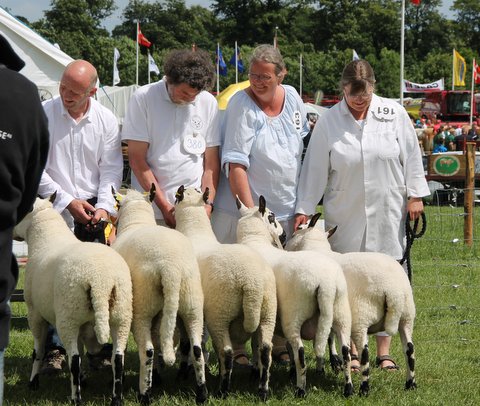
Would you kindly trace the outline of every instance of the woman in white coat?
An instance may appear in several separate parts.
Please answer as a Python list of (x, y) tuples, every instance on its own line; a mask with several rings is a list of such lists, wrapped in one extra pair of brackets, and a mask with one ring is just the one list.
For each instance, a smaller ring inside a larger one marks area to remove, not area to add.
[[(415, 131), (405, 109), (395, 101), (379, 97), (374, 93), (375, 75), (369, 63), (363, 60), (354, 60), (344, 68), (340, 85), (344, 95), (343, 100), (324, 113), (315, 126), (305, 158), (300, 177), (297, 194), (295, 229), (307, 220), (307, 215), (313, 214), (323, 195), (323, 208), (326, 228), (338, 226), (338, 230), (331, 238), (332, 249), (341, 253), (364, 251), (382, 252), (398, 259), (402, 258), (406, 243), (405, 219), (408, 212), (411, 220), (418, 218), (423, 211), (422, 197), (430, 195), (424, 172), (422, 158)], [(390, 336), (377, 336), (377, 363), (381, 368), (391, 370), (398, 369), (389, 355)], [(351, 362), (353, 366), (360, 364)]]

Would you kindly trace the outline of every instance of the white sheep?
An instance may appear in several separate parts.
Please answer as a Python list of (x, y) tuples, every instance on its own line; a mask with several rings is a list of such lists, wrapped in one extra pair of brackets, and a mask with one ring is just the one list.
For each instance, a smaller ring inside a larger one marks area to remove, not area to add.
[(130, 330), (132, 314), (132, 285), (128, 266), (119, 254), (106, 245), (79, 241), (74, 235), (58, 212), (54, 210), (49, 200), (37, 199), (32, 210), (14, 230), (14, 235), (27, 241), (29, 249), (29, 259), (26, 267), (24, 295), (28, 310), (28, 322), (34, 338), (34, 360), (29, 385), (35, 390), (39, 385), (39, 369), (43, 358), (48, 324), (55, 326), (67, 353), (71, 376), (71, 401), (76, 405), (81, 403), (81, 356), (83, 352), (83, 342), (90, 353), (97, 353), (108, 340), (111, 332), (113, 343), (112, 364), (113, 376), (113, 395), (111, 404), (117, 406), (122, 404), (124, 354)]
[(296, 396), (306, 396), (306, 366), (302, 339), (314, 339), (314, 348), (317, 360), (317, 371), (324, 373), (324, 354), (330, 330), (334, 330), (342, 346), (343, 366), (345, 379), (344, 396), (350, 396), (353, 392), (351, 377), (349, 347), (351, 318), (347, 295), (346, 283), (341, 269), (337, 263), (325, 256), (313, 252), (307, 253), (287, 252), (274, 246), (283, 230), (273, 214), (266, 206), (265, 200), (262, 195), (259, 200), (259, 207), (248, 209), (237, 198), (237, 204), (241, 215), (237, 227), (237, 240), (256, 250), (272, 267), (276, 278), (278, 309), (283, 333), (292, 348), (296, 371)]
[(406, 360), (407, 368), (405, 389), (416, 389), (415, 371), (414, 373), (415, 360), (414, 347), (412, 339), (413, 327), (415, 316), (415, 308), (412, 290), (406, 274), (402, 266), (395, 260), (386, 254), (370, 252), (338, 253), (332, 251), (328, 239), (332, 231), (326, 233), (314, 226), (321, 214), (317, 213), (310, 221), (308, 227), (297, 231), (287, 244), (287, 249), (298, 251), (312, 251), (320, 252), (337, 261), (342, 267), (347, 283), (350, 304), (352, 315), (352, 340), (357, 348), (361, 353), (361, 364), (362, 382), (360, 388), (360, 393), (366, 395), (369, 391), (369, 368), (368, 335), (382, 331), (386, 331), (390, 336), (399, 332)]
[(204, 207), (208, 199), (208, 187), (204, 194), (192, 188), (186, 189), (182, 185), (177, 192), (175, 210), (176, 228), (187, 236), (192, 242), (199, 263), (205, 300), (204, 309), (205, 320), (219, 361), (221, 374), (220, 395), (227, 396), (230, 389), (231, 375), (233, 360), (232, 342), (238, 344), (244, 343), (252, 336), (254, 366), (258, 367), (260, 376), (259, 395), (262, 400), (266, 399), (268, 394), (271, 361), (272, 339), (275, 325), (277, 306), (274, 275), (272, 270), (259, 255), (247, 247), (239, 244), (220, 244), (214, 234)]
[(196, 401), (201, 403), (207, 399), (204, 357), (201, 348), (201, 340), (203, 328), (203, 295), (198, 264), (190, 241), (178, 231), (156, 225), (152, 203), (155, 191), (153, 186), (149, 198), (134, 190), (129, 190), (124, 198), (116, 194), (120, 204), (117, 223), (117, 237), (112, 247), (123, 256), (130, 268), (133, 286), (133, 315), (132, 330), (138, 347), (140, 362), (139, 390), (142, 403), (149, 403), (152, 384), (154, 349), (160, 352), (166, 365), (172, 365), (175, 361), (173, 337), (177, 321), (180, 332), (180, 347), (182, 354), (180, 371), (185, 372), (190, 350), (196, 377)]

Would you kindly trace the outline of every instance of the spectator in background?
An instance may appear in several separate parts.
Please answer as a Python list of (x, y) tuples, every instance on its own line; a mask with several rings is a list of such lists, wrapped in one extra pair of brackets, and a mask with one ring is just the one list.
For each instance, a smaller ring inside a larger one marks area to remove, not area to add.
[[(59, 88), (60, 97), (49, 100), (44, 103), (44, 109), (47, 116), (50, 135), (50, 146), (47, 164), (40, 183), (39, 193), (43, 198), (58, 192), (52, 207), (58, 211), (78, 238), (83, 241), (94, 241), (105, 243), (104, 226), (108, 217), (116, 213), (114, 200), (111, 191), (112, 187), (119, 190), (123, 171), (123, 161), (117, 120), (113, 113), (91, 97), (96, 93), (98, 77), (96, 69), (88, 61), (76, 60), (67, 65), (62, 76)], [(54, 373), (60, 371), (65, 360), (65, 351), (54, 329), (50, 326), (41, 373)], [(112, 345), (106, 345), (98, 354), (87, 354), (92, 368), (110, 365)]]
[(12, 240), (13, 228), (29, 211), (35, 199), (40, 178), (47, 159), (49, 137), (46, 117), (42, 108), (37, 87), (22, 75), (18, 73), (25, 64), (14, 51), (6, 39), (0, 33), (0, 192), (0, 355), (0, 406), (3, 401), (4, 367), (4, 351), (8, 344), (10, 324), (10, 311), (9, 300), (18, 279), (18, 268), (16, 259), (12, 252)]
[(472, 123), (471, 129), (469, 130), (468, 135), (470, 136), (472, 141), (476, 141), (478, 139), (479, 135), (479, 131), (478, 127), (476, 123)]
[[(215, 196), (218, 182), (220, 133), (217, 101), (208, 91), (214, 84), (215, 70), (208, 52), (198, 49), (196, 51), (186, 50), (177, 50), (170, 53), (165, 61), (164, 69), (165, 77), (158, 82), (143, 86), (134, 93), (129, 102), (122, 132), (122, 139), (128, 143), (129, 162), (133, 172), (132, 188), (148, 191), (153, 183), (156, 187), (154, 212), (158, 223), (174, 228), (175, 224), (174, 210), (175, 194), (179, 186), (209, 188), (211, 201)], [(206, 212), (211, 215), (212, 205), (206, 205)]]
[[(398, 260), (402, 258), (406, 245), (405, 219), (407, 215), (412, 220), (417, 219), (423, 211), (422, 197), (430, 194), (426, 180), (417, 136), (405, 109), (389, 99), (381, 98), (374, 94), (375, 76), (370, 64), (364, 60), (355, 60), (346, 65), (343, 71), (340, 85), (344, 95), (343, 100), (324, 113), (316, 124), (304, 162), (298, 185), (295, 228), (307, 221), (307, 216), (315, 213), (317, 204), (322, 197), (326, 229), (338, 226), (338, 231), (329, 238), (333, 250), (342, 253), (363, 251), (382, 252)], [(377, 366), (383, 369), (394, 370), (398, 369), (389, 353), (391, 338), (384, 333), (377, 333)], [(357, 349), (352, 344), (352, 366), (358, 370), (359, 365)]]

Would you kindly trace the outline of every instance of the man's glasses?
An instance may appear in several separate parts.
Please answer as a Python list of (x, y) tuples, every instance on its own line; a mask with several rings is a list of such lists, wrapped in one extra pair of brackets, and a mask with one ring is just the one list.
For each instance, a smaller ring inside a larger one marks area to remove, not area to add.
[(355, 100), (361, 101), (368, 100), (372, 97), (373, 91), (366, 92), (361, 94), (353, 95), (350, 94), (345, 91), (344, 92), (345, 96), (350, 99)]

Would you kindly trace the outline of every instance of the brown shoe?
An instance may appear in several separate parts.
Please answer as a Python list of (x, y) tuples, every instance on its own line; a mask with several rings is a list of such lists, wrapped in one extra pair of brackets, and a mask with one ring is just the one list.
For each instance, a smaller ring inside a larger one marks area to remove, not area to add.
[(99, 352), (95, 354), (91, 354), (87, 352), (87, 356), (89, 364), (90, 369), (95, 370), (106, 368), (111, 368), (112, 364), (111, 363), (112, 352), (113, 348), (112, 344), (107, 343), (103, 347)]
[(45, 355), (39, 372), (40, 374), (51, 375), (61, 372), (62, 370), (63, 363), (66, 362), (66, 356), (60, 349), (55, 349), (50, 351)]

